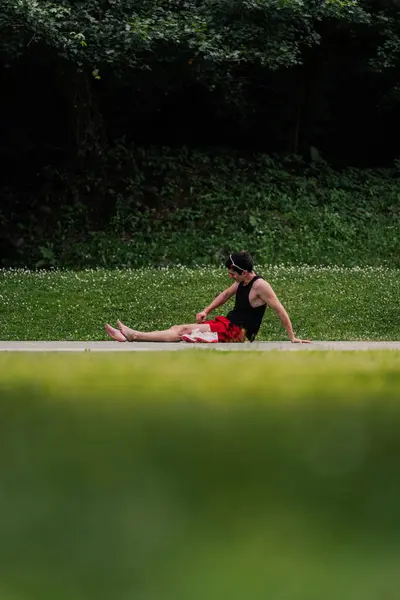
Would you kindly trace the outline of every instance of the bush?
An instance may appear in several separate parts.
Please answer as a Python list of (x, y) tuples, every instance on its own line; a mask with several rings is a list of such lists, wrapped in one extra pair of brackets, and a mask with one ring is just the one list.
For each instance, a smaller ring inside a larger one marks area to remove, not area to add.
[(244, 156), (222, 150), (205, 152), (166, 148), (129, 148), (121, 143), (98, 158), (89, 171), (62, 172), (48, 168), (41, 174), (40, 185), (24, 198), (10, 198), (3, 213), (5, 255), (2, 266), (53, 267), (127, 267), (210, 264), (219, 263), (224, 252), (231, 248), (250, 248), (257, 260), (279, 263), (328, 265), (341, 264), (348, 266), (385, 264), (400, 266), (400, 186), (396, 169), (334, 171), (323, 163), (307, 165), (294, 156), (283, 161), (264, 155)]

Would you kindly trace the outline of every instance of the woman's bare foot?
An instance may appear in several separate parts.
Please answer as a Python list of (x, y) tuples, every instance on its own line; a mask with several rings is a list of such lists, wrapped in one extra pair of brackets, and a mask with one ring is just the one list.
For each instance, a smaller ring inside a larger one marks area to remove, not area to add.
[(120, 332), (126, 339), (126, 340), (131, 342), (136, 341), (138, 336), (137, 337), (138, 332), (134, 330), (131, 329), (125, 325), (119, 320), (118, 319), (117, 324)]
[(117, 329), (108, 324), (106, 324), (106, 330), (109, 336), (115, 340), (119, 342), (126, 342), (127, 338)]

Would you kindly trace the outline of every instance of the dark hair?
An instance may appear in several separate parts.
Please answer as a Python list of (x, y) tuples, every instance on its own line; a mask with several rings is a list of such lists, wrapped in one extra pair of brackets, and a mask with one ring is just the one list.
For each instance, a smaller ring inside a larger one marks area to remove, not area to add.
[(252, 272), (254, 267), (253, 259), (247, 250), (245, 250), (238, 252), (232, 252), (229, 256), (225, 264), (226, 268), (230, 269), (241, 275), (243, 271)]

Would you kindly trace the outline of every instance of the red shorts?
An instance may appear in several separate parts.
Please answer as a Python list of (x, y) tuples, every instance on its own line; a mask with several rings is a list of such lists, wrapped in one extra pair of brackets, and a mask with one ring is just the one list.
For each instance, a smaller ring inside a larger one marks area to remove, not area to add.
[(210, 325), (211, 332), (216, 332), (218, 335), (218, 342), (224, 342), (228, 343), (237, 342), (244, 342), (246, 338), (246, 333), (244, 329), (230, 322), (226, 317), (222, 316), (218, 316), (213, 320), (207, 320), (202, 323)]

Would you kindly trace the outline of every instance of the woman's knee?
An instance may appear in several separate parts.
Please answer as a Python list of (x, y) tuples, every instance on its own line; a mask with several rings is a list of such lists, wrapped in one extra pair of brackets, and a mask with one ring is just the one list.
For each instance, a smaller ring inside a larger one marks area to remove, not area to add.
[(186, 333), (185, 326), (183, 325), (175, 325), (170, 328), (170, 331), (175, 334), (179, 336), (184, 335), (182, 334)]
[(189, 334), (193, 331), (193, 326), (191, 325), (176, 325), (170, 328), (170, 330), (175, 334), (181, 336), (184, 334)]

